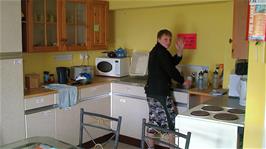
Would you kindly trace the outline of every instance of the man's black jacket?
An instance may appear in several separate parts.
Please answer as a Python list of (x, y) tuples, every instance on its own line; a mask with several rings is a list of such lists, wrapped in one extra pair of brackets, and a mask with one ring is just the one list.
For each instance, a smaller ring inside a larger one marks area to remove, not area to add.
[(150, 53), (149, 55), (148, 68), (148, 78), (147, 83), (145, 87), (145, 91), (147, 95), (148, 96), (152, 95), (159, 96), (166, 96), (170, 95), (171, 79), (175, 80), (176, 81), (182, 85), (184, 81), (184, 79), (176, 68), (176, 65), (181, 61), (182, 57), (176, 56), (178, 55), (172, 56), (168, 50), (159, 43), (157, 43)]

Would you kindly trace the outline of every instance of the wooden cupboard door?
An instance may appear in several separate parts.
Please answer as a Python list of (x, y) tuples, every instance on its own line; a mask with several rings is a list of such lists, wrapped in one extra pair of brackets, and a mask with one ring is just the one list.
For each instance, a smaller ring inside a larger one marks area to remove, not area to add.
[(107, 48), (108, 40), (108, 19), (109, 19), (108, 15), (109, 3), (106, 1), (94, 1), (92, 5), (92, 12), (93, 10), (92, 19), (92, 48), (95, 49), (103, 49)]
[(44, 136), (55, 137), (55, 110), (53, 109), (51, 110), (49, 110), (32, 114), (27, 115), (25, 116), (26, 126), (26, 136), (27, 138), (37, 136)]
[(62, 4), (62, 34), (61, 43), (64, 50), (70, 50), (68, 51), (79, 50), (86, 50), (90, 47), (88, 40), (88, 29), (89, 17), (90, 13), (88, 8), (89, 6), (89, 1), (83, 0), (64, 0)]
[(27, 37), (27, 43), (22, 43), (27, 45), (26, 49), (24, 49), (24, 51), (31, 52), (41, 52), (58, 51), (59, 49), (59, 43), (60, 31), (59, 33), (60, 20), (59, 22), (60, 14), (59, 10), (60, 5), (60, 1), (54, 0), (30, 0), (26, 1), (23, 1), (22, 6), (26, 6), (26, 17), (24, 21), (22, 21), (22, 28), (26, 23), (26, 31), (23, 29), (24, 30), (23, 37)]
[(238, 59), (247, 59), (248, 57), (248, 44), (247, 35), (248, 13), (248, 6), (249, 0), (234, 0), (234, 8), (233, 13), (234, 11), (233, 18), (233, 32), (232, 53), (232, 57)]

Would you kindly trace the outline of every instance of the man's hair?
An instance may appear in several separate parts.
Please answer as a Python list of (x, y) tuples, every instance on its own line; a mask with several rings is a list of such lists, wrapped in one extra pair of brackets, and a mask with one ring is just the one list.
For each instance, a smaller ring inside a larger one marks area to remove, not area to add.
[(157, 39), (159, 39), (164, 35), (172, 37), (172, 33), (168, 30), (167, 29), (164, 29), (160, 30), (157, 34)]

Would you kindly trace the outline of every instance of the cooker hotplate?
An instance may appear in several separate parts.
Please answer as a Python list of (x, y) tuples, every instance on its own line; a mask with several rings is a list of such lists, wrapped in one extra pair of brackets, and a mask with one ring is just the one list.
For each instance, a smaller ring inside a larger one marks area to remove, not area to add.
[(191, 116), (191, 117), (209, 120), (220, 122), (242, 125), (244, 124), (244, 118), (245, 110), (241, 109), (232, 108), (228, 107), (222, 107), (204, 104), (201, 104), (189, 110), (189, 111), (182, 114), (183, 115)]

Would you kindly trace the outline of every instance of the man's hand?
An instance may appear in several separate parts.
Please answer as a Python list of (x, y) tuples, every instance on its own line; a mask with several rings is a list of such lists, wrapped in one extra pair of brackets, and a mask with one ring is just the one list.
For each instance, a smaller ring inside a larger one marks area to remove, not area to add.
[(177, 50), (176, 49), (176, 54), (181, 57), (183, 55), (184, 43), (183, 38), (177, 38), (176, 41), (175, 46)]
[(183, 82), (183, 86), (185, 89), (189, 89), (190, 88), (192, 84), (192, 80), (185, 80), (184, 84)]

